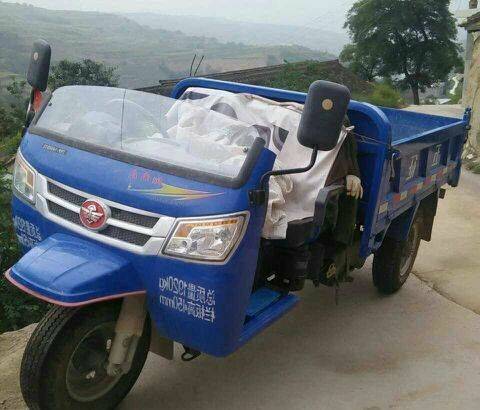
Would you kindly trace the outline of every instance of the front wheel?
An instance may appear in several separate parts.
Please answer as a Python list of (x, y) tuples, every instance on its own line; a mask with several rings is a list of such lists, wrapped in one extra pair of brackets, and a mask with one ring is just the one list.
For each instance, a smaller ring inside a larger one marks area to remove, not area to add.
[(392, 238), (386, 237), (380, 248), (374, 256), (373, 265), (373, 282), (380, 292), (384, 294), (392, 294), (398, 291), (405, 283), (409, 276), (414, 264), (418, 251), (421, 240), (421, 236), (420, 232), (421, 226), (421, 219), (417, 217), (411, 227), (406, 241), (400, 241)]
[(138, 343), (131, 369), (127, 374), (113, 376), (107, 375), (106, 366), (115, 333), (115, 325), (120, 311), (121, 303), (108, 303), (76, 309), (53, 307), (41, 321), (30, 338), (23, 356), (20, 374), (20, 383), (24, 400), (30, 409), (47, 410), (58, 410), (62, 409), (83, 410), (111, 409), (116, 407), (130, 391), (141, 372), (149, 350), (150, 336), (150, 320), (146, 320), (143, 334)]

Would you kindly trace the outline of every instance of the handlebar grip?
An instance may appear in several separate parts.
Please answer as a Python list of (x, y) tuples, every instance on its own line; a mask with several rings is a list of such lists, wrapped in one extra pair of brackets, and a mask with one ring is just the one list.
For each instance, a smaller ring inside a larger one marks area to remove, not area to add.
[(320, 190), (315, 203), (314, 224), (315, 226), (319, 227), (323, 226), (325, 220), (327, 204), (329, 203), (331, 199), (336, 197), (345, 191), (345, 185), (336, 184), (324, 188)]

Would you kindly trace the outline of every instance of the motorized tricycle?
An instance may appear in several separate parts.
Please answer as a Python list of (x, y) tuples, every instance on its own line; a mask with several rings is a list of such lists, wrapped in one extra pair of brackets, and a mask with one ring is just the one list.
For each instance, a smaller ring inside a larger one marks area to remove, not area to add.
[[(184, 346), (183, 360), (188, 361), (203, 353), (219, 357), (230, 355), (294, 307), (305, 281), (336, 287), (373, 254), (373, 281), (382, 293), (394, 293), (406, 283), (421, 240), (430, 240), (438, 199), (444, 195), (443, 185), (458, 185), (469, 113), (461, 120), (380, 108), (353, 101), (344, 85), (315, 81), (308, 94), (198, 78), (187, 79), (178, 83), (171, 98), (121, 88), (72, 86), (46, 92), (50, 58), (50, 46), (41, 40), (35, 44), (27, 78), (33, 89), (24, 135), (15, 163), (13, 213), (17, 236), (26, 254), (5, 274), (10, 282), (24, 291), (54, 305), (34, 331), (24, 354), (20, 377), (22, 392), (28, 406), (33, 409), (105, 409), (115, 407), (128, 393), (139, 376), (149, 351), (172, 360), (174, 341)], [(277, 241), (261, 239), (269, 193), (268, 182), (272, 176), (305, 172), (315, 164), (317, 153), (335, 148), (346, 113), (354, 129), (365, 196), (358, 204), (352, 244), (337, 250), (321, 232), (328, 207), (344, 194), (345, 186), (337, 184), (319, 189), (311, 217), (289, 223), (286, 239)], [(203, 135), (197, 140), (173, 135), (181, 111), (202, 110), (179, 98), (191, 87), (250, 94), (275, 101), (305, 104), (297, 137), (301, 145), (311, 150), (311, 164), (298, 164), (298, 168), (273, 170), (275, 156), (256, 129), (215, 111), (201, 111)]]

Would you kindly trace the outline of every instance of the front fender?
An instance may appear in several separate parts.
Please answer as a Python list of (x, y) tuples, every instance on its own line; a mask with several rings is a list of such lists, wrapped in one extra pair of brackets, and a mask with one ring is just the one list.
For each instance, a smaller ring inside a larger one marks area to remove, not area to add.
[(141, 282), (129, 261), (100, 246), (73, 236), (62, 234), (54, 234), (35, 247), (22, 257), (6, 274), (7, 279), (22, 290), (38, 298), (54, 304), (65, 306), (78, 306), (95, 303), (104, 300), (119, 298), (145, 292)]

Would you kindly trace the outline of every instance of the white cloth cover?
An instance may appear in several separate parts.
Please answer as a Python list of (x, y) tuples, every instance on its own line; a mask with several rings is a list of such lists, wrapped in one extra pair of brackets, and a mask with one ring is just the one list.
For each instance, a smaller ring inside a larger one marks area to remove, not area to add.
[[(270, 129), (270, 137), (267, 142), (267, 148), (274, 152), (277, 156), (274, 169), (284, 169), (304, 167), (310, 162), (312, 150), (301, 145), (296, 138), (303, 109), (303, 105), (295, 103), (280, 103), (251, 94), (236, 94), (221, 90), (198, 88), (190, 88), (186, 91), (185, 98), (193, 104), (209, 109), (220, 103), (227, 104), (233, 108), (239, 120), (253, 126), (260, 126)], [(309, 172), (287, 176), (278, 176), (270, 178), (269, 198), (266, 218), (262, 236), (268, 239), (285, 239), (288, 222), (313, 216), (315, 203), (319, 190), (325, 187), (326, 180), (342, 145), (347, 135), (348, 130), (343, 128), (337, 145), (333, 150), (326, 152), (319, 152), (316, 163)], [(288, 136), (283, 144), (279, 139), (279, 134), (285, 135), (288, 130)], [(195, 99), (188, 99), (189, 91), (196, 94)], [(197, 98), (201, 93), (206, 98)]]

